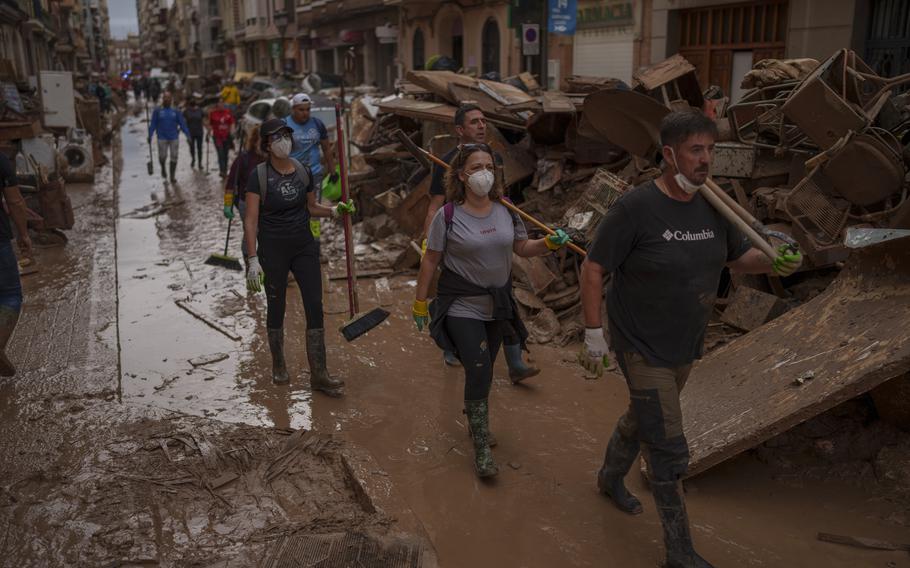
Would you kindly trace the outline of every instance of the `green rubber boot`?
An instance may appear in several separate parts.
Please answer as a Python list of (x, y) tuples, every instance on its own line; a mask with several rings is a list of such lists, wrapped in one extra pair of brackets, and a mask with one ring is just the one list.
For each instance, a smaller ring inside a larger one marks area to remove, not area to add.
[(488, 399), (465, 401), (465, 409), (473, 442), (475, 454), (475, 470), (478, 477), (483, 478), (491, 477), (498, 474), (499, 469), (493, 458), (488, 439), (489, 431), (488, 425), (489, 421)]
[(331, 377), (327, 370), (327, 364), (324, 329), (307, 329), (307, 355), (310, 371), (310, 381), (312, 390), (319, 390), (329, 396), (336, 397), (344, 396), (344, 381)]
[(286, 368), (286, 364), (284, 352), (284, 340), (283, 327), (276, 329), (267, 329), (268, 341), (272, 359), (272, 381), (276, 384), (287, 384), (289, 381), (289, 376)]

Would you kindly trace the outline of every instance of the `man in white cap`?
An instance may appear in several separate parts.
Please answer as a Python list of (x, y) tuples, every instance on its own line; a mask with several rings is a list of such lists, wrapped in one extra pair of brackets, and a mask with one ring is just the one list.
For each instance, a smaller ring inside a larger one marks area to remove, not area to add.
[[(330, 183), (337, 183), (338, 175), (335, 171), (335, 163), (326, 127), (320, 119), (311, 115), (312, 100), (307, 93), (299, 93), (291, 98), (292, 113), (284, 119), (286, 123), (292, 130), (292, 138), (293, 144), (290, 156), (309, 168), (311, 172), (317, 200), (321, 199), (322, 180), (328, 171)], [(310, 228), (319, 248), (320, 245), (321, 228), (319, 219), (310, 219)], [(319, 151), (320, 145), (327, 169), (323, 170)]]
[[(293, 130), (292, 137), (293, 143), (291, 157), (308, 167), (312, 173), (315, 187), (318, 191), (321, 187), (322, 178), (328, 173), (333, 184), (336, 180), (334, 156), (332, 152), (326, 127), (320, 119), (311, 115), (311, 107), (312, 101), (308, 94), (301, 93), (294, 96), (291, 101), (292, 111), (285, 119), (286, 124)], [(327, 169), (323, 170), (320, 158), (320, 145)]]

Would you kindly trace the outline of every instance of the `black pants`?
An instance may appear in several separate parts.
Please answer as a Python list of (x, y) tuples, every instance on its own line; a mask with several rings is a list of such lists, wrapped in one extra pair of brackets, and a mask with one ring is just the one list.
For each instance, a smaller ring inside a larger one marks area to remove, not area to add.
[(496, 321), (485, 321), (473, 319), (448, 316), (445, 321), (446, 330), (456, 347), (458, 356), (463, 366), (465, 373), (465, 381), (464, 400), (480, 400), (488, 398), (492, 383), (493, 371), (493, 366), (502, 342), (502, 322)]
[(293, 274), (302, 297), (307, 323), (307, 329), (320, 329), (324, 327), (321, 269), (316, 244), (310, 235), (291, 238), (269, 238), (259, 235), (258, 257), (265, 276), (265, 288), (267, 300), (267, 326), (271, 329), (283, 328), (286, 306), (287, 281), (289, 272)]
[(223, 141), (219, 144), (216, 140), (215, 145), (218, 160), (219, 172), (222, 174), (226, 174), (228, 170), (228, 164), (229, 152), (231, 147), (227, 141)]
[(189, 144), (192, 160), (197, 164), (201, 164), (203, 155), (202, 151), (203, 149), (203, 136), (192, 136), (189, 140)]

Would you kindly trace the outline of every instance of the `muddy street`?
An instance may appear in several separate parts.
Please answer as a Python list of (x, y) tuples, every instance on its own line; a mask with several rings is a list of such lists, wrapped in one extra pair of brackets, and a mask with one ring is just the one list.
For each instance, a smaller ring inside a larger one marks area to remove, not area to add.
[[(0, 384), (0, 566), (271, 566), (302, 559), (303, 542), (340, 543), (369, 551), (386, 566), (503, 567), (658, 566), (662, 558), (660, 525), (643, 476), (630, 475), (629, 488), (642, 497), (645, 513), (634, 517), (623, 514), (596, 492), (595, 475), (613, 426), (628, 404), (628, 390), (616, 372), (591, 381), (574, 361), (578, 346), (532, 346), (531, 358), (544, 372), (518, 386), (511, 385), (504, 362), (497, 362), (491, 400), (491, 427), (500, 442), (493, 452), (503, 468), (494, 482), (479, 482), (472, 469), (472, 447), (462, 412), (463, 371), (444, 366), (440, 349), (414, 328), (410, 310), (417, 273), (404, 271), (382, 279), (360, 278), (361, 304), (384, 307), (392, 314), (382, 325), (349, 344), (336, 331), (346, 318), (342, 259), (335, 245), (327, 245), (324, 287), (329, 368), (347, 382), (347, 396), (337, 400), (310, 392), (304, 344), (305, 319), (298, 289), (289, 287), (286, 332), (290, 386), (272, 384), (265, 326), (265, 297), (247, 292), (242, 273), (203, 264), (209, 254), (223, 250), (227, 221), (221, 214), (221, 184), (212, 152), (208, 171), (191, 170), (188, 148), (181, 142), (176, 184), (146, 173), (145, 119), (138, 111), (127, 118), (94, 185), (68, 185), (78, 219), (66, 246), (39, 250), (39, 272), (23, 277), (26, 300), (21, 323), (7, 351), (21, 372)], [(687, 502), (699, 551), (719, 566), (910, 567), (907, 552), (860, 549), (817, 541), (817, 532), (910, 542), (910, 509), (878, 486), (802, 477), (746, 453), (686, 482)], [(234, 220), (229, 253), (240, 257), (240, 229)], [(339, 230), (326, 220), (323, 238), (331, 243)]]

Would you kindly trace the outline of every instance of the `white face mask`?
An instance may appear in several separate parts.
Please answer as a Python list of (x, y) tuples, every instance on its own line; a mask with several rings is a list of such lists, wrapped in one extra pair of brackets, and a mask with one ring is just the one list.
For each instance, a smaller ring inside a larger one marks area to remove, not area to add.
[(706, 184), (695, 184), (679, 171), (679, 168), (676, 159), (674, 150), (670, 147), (671, 154), (673, 157), (673, 165), (677, 170), (677, 174), (675, 174), (674, 179), (679, 186), (688, 194), (695, 194)]
[(292, 142), (290, 138), (285, 137), (271, 143), (270, 149), (273, 156), (280, 159), (284, 159), (289, 156), (292, 146)]
[(491, 190), (494, 182), (494, 177), (493, 172), (483, 169), (470, 175), (467, 179), (467, 185), (474, 194), (480, 197), (487, 196)]

